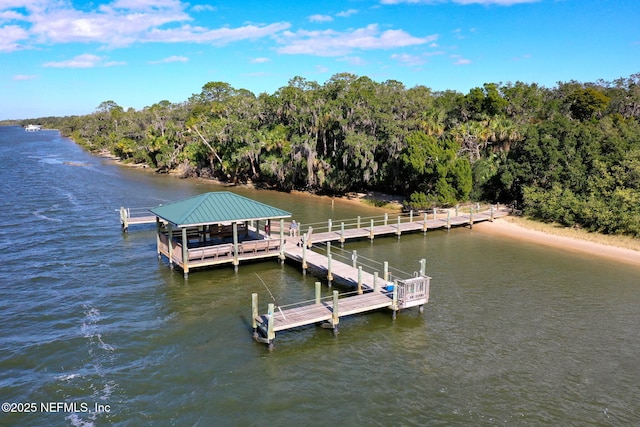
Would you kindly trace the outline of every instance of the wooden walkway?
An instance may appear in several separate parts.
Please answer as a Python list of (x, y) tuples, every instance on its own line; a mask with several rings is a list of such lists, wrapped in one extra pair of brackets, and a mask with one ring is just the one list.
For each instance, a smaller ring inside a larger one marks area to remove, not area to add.
[[(510, 211), (506, 208), (500, 209), (492, 209), (478, 213), (460, 214), (456, 216), (451, 216), (428, 219), (428, 214), (423, 214), (422, 218), (415, 216), (409, 218), (405, 215), (404, 217), (398, 216), (395, 223), (385, 220), (383, 225), (375, 225), (375, 221), (371, 219), (369, 227), (363, 227), (347, 228), (342, 226), (335, 230), (320, 232), (315, 232), (311, 226), (306, 234), (307, 244), (309, 246), (315, 243), (338, 242), (343, 243), (350, 239), (357, 239), (368, 238), (372, 240), (377, 236), (392, 235), (396, 235), (400, 236), (403, 233), (420, 231), (425, 232), (431, 229), (439, 229), (444, 228), (449, 229), (453, 227), (468, 226), (472, 227), (475, 223), (491, 221), (496, 218), (509, 215)], [(329, 228), (325, 226), (320, 229)], [(337, 228), (333, 226), (330, 228)]]
[(319, 276), (356, 288), (355, 292), (340, 295), (336, 290), (330, 300), (320, 298), (320, 282), (316, 282), (316, 301), (275, 308), (271, 303), (266, 314), (258, 315), (257, 293), (252, 295), (252, 303), (254, 339), (267, 344), (272, 347), (276, 332), (319, 323), (324, 327), (333, 329), (337, 334), (340, 317), (348, 316), (386, 308), (393, 310), (394, 314), (401, 309), (418, 306), (422, 309), (422, 305), (428, 302), (430, 278), (424, 275), (424, 262), (421, 262), (420, 275), (391, 283), (378, 275), (363, 271), (362, 266), (356, 267), (333, 259), (330, 253), (326, 256), (312, 251), (303, 245), (298, 245), (288, 242), (285, 246), (284, 253), (286, 258), (302, 264), (304, 270), (308, 270)]
[(350, 239), (368, 238), (372, 240), (377, 236), (394, 235), (399, 236), (403, 233), (464, 226), (472, 227), (474, 223), (489, 221), (509, 214), (508, 209), (495, 209), (491, 207), (488, 211), (451, 216), (451, 211), (444, 217), (429, 219), (426, 213), (419, 217), (398, 215), (394, 224), (390, 224), (386, 214), (382, 224), (376, 225), (374, 219), (369, 220), (369, 227), (359, 227), (362, 222), (359, 217), (355, 227), (350, 228), (341, 223), (338, 230), (331, 230), (333, 225), (330, 221), (325, 232), (315, 233), (312, 226), (299, 240), (295, 238), (288, 241), (283, 248), (284, 258), (301, 264), (304, 271), (308, 270), (320, 277), (355, 288), (357, 292), (340, 296), (335, 290), (331, 300), (320, 300), (320, 283), (316, 282), (316, 300), (284, 307), (276, 307), (271, 303), (266, 314), (258, 314), (257, 294), (252, 294), (253, 327), (255, 339), (272, 347), (276, 332), (314, 324), (321, 324), (337, 332), (340, 317), (363, 313), (385, 308), (393, 310), (394, 318), (397, 311), (411, 307), (419, 306), (421, 310), (423, 305), (428, 302), (430, 281), (424, 270), (425, 262), (421, 261), (420, 273), (412, 277), (390, 282), (386, 263), (382, 278), (377, 272), (372, 274), (357, 266), (357, 258), (353, 260), (352, 265), (333, 259), (329, 247), (326, 256), (310, 249), (314, 243), (344, 242)]
[[(275, 311), (273, 314), (274, 318), (274, 324), (273, 331), (276, 332), (317, 323), (333, 321), (334, 314), (339, 313), (340, 317), (352, 315), (383, 308), (390, 308), (393, 303), (392, 296), (379, 292), (370, 292), (360, 295), (356, 295), (338, 299), (337, 311), (335, 309), (334, 302), (331, 300), (298, 307)], [(268, 313), (259, 317), (260, 322), (266, 325), (268, 324)]]
[(120, 215), (120, 223), (123, 231), (127, 233), (130, 225), (151, 224), (156, 223), (156, 216), (151, 214), (148, 208), (128, 208), (122, 207), (119, 209)]

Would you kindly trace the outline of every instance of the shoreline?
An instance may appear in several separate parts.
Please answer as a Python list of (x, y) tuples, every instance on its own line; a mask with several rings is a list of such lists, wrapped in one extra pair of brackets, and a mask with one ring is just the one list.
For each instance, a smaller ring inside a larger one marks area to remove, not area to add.
[[(640, 266), (640, 241), (635, 242), (638, 249), (629, 248), (624, 246), (624, 238), (617, 236), (604, 236), (608, 239), (608, 243), (596, 242), (585, 239), (588, 234), (580, 235), (577, 231), (564, 227), (558, 228), (558, 234), (543, 231), (545, 224), (516, 217), (504, 217), (491, 222), (485, 222), (474, 225), (474, 229), (484, 233), (500, 235), (540, 245), (549, 246), (584, 253), (633, 265)], [(385, 211), (396, 211), (401, 209), (403, 197), (375, 192), (354, 192), (339, 196), (320, 195), (292, 189), (291, 193), (313, 197), (336, 200), (341, 203), (351, 203), (371, 207)], [(123, 162), (117, 157), (109, 153), (102, 152), (97, 155), (121, 166), (140, 170), (145, 173), (156, 173), (155, 170), (145, 165), (136, 164), (132, 165)], [(180, 177), (175, 171), (166, 174), (175, 178), (206, 182), (226, 186), (237, 186), (260, 190), (253, 183), (231, 184), (217, 180), (201, 178)], [(604, 235), (595, 235), (601, 237)]]
[[(574, 236), (554, 234), (527, 226), (527, 221), (521, 221), (516, 218), (510, 217), (504, 217), (495, 220), (493, 223), (487, 222), (475, 224), (473, 229), (484, 233), (498, 235), (532, 243), (538, 245), (564, 249), (568, 251), (583, 253), (640, 267), (640, 251), (619, 245), (615, 245), (610, 240), (610, 244), (591, 241), (581, 238), (578, 235)], [(571, 232), (570, 229), (563, 229), (564, 232)]]

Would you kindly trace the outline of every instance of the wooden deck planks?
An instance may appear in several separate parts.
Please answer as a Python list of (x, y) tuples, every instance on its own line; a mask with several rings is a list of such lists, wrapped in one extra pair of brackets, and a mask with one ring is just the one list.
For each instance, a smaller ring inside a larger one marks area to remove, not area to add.
[[(375, 275), (362, 270), (360, 277), (363, 293), (338, 299), (338, 316), (341, 317), (390, 307), (394, 304), (390, 293), (384, 290), (386, 283), (383, 277), (378, 277), (377, 286), (374, 286)], [(349, 239), (369, 238), (377, 236), (398, 234), (425, 230), (425, 218), (417, 220), (371, 227), (356, 228), (312, 234), (310, 238), (312, 243), (343, 242)], [(333, 301), (326, 301), (319, 304), (315, 303), (274, 312), (274, 332), (333, 320)], [(291, 240), (284, 245), (284, 254), (286, 258), (306, 264), (305, 268), (325, 275), (329, 273), (328, 258), (309, 249), (303, 249), (300, 241), (297, 246)], [(459, 215), (454, 217), (426, 219), (426, 229), (435, 229), (465, 225), (490, 220), (508, 214), (507, 211), (499, 211), (478, 213), (473, 215)], [(350, 265), (332, 258), (331, 273), (334, 281), (355, 287), (358, 283), (359, 270)], [(266, 325), (268, 321), (268, 314), (258, 316), (258, 321)]]
[[(281, 311), (277, 309), (274, 313), (274, 332), (276, 332), (331, 320), (333, 313), (333, 301), (328, 301), (320, 304), (315, 304), (287, 309)], [(364, 294), (338, 299), (338, 313), (340, 317), (348, 316), (378, 309), (390, 307), (393, 301), (389, 296), (380, 292), (371, 292)], [(267, 315), (260, 316), (259, 321), (265, 324), (268, 322)]]
[[(408, 222), (401, 222), (399, 227), (397, 223), (387, 223), (387, 225), (374, 225), (372, 234), (371, 227), (356, 228), (344, 229), (344, 236), (340, 230), (327, 232), (313, 233), (310, 237), (312, 243), (341, 242), (349, 239), (364, 238), (369, 238), (377, 236), (390, 235), (407, 232), (423, 231), (425, 226), (424, 219), (414, 219), (414, 221)], [(426, 229), (436, 229), (445, 228), (448, 226), (454, 227), (469, 224), (471, 220), (476, 223), (486, 221), (490, 221), (492, 214), (489, 212), (475, 213), (470, 220), (470, 215), (459, 215), (448, 219), (444, 218), (426, 219)], [(497, 210), (493, 212), (493, 217), (496, 218), (509, 214), (502, 210)]]

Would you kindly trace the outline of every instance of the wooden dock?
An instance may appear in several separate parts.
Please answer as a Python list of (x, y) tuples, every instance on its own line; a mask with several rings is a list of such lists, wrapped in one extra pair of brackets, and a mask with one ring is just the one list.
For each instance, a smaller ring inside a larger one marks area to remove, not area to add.
[(314, 324), (319, 324), (326, 328), (331, 328), (337, 335), (340, 318), (385, 308), (393, 310), (393, 317), (400, 310), (417, 306), (421, 307), (428, 302), (429, 296), (430, 277), (424, 274), (425, 260), (421, 261), (420, 273), (414, 276), (389, 282), (389, 275), (386, 262), (382, 278), (377, 271), (372, 274), (363, 270), (362, 266), (356, 266), (356, 258), (353, 259), (353, 266), (334, 259), (330, 252), (326, 256), (310, 250), (304, 245), (296, 245), (289, 242), (285, 245), (284, 254), (287, 259), (300, 263), (305, 271), (310, 271), (319, 277), (327, 277), (330, 285), (333, 281), (357, 289), (353, 292), (341, 294), (335, 289), (330, 299), (320, 297), (321, 291), (321, 282), (316, 282), (316, 300), (279, 307), (269, 303), (267, 314), (259, 315), (257, 293), (252, 295), (253, 336), (258, 342), (267, 343), (271, 349), (277, 332)]
[[(269, 304), (266, 314), (259, 314), (257, 294), (252, 295), (253, 338), (272, 347), (277, 332), (314, 324), (333, 329), (337, 334), (340, 317), (368, 312), (384, 308), (391, 309), (395, 318), (397, 312), (403, 309), (418, 306), (421, 311), (429, 299), (430, 277), (425, 275), (426, 260), (421, 260), (419, 273), (392, 281), (386, 261), (382, 272), (369, 273), (363, 270), (362, 265), (358, 266), (358, 258), (354, 250), (351, 265), (334, 259), (331, 250), (331, 242), (338, 242), (342, 244), (351, 239), (373, 239), (378, 236), (399, 235), (403, 233), (420, 231), (425, 233), (429, 230), (465, 226), (473, 227), (474, 223), (490, 221), (510, 213), (508, 209), (492, 207), (482, 212), (470, 207), (468, 214), (460, 213), (458, 209), (419, 215), (413, 213), (399, 214), (392, 221), (386, 213), (383, 218), (359, 218), (340, 222), (336, 228), (331, 220), (326, 224), (309, 224), (306, 233), (289, 240), (284, 246), (283, 253), (286, 259), (301, 264), (302, 269), (326, 280), (330, 286), (333, 281), (357, 289), (344, 295), (335, 290), (329, 300), (320, 298), (320, 282), (316, 282), (316, 300), (279, 307)], [(312, 250), (313, 244), (326, 243), (326, 256)]]
[(156, 223), (156, 216), (151, 214), (148, 208), (130, 208), (120, 207), (120, 221), (121, 227), (124, 232), (128, 232), (129, 227), (130, 225), (151, 224)]
[(506, 208), (496, 208), (492, 206), (483, 212), (474, 212), (473, 208), (466, 214), (450, 210), (439, 213), (406, 214), (399, 214), (393, 219), (386, 215), (382, 219), (378, 217), (368, 218), (359, 218), (352, 220), (340, 222), (337, 227), (331, 220), (326, 224), (314, 224), (308, 225), (307, 232), (300, 238), (306, 241), (309, 247), (315, 243), (338, 242), (343, 243), (350, 239), (358, 239), (367, 238), (373, 240), (376, 236), (395, 235), (399, 236), (403, 233), (420, 231), (425, 233), (429, 230), (465, 226), (473, 227), (475, 223), (490, 221), (510, 214), (510, 210)]

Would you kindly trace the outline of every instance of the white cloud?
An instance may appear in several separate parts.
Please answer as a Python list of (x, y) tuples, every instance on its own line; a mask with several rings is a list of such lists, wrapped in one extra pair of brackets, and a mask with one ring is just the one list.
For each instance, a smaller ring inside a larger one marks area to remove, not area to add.
[(532, 3), (539, 2), (543, 0), (381, 0), (380, 3), (388, 5), (403, 4), (436, 4), (448, 2), (464, 5), (476, 4), (483, 5), (490, 5), (509, 6), (517, 4)]
[(18, 42), (27, 40), (29, 36), (27, 31), (19, 26), (13, 25), (8, 25), (0, 28), (0, 52), (10, 52), (21, 49), (22, 45)]
[(310, 31), (302, 30), (295, 32), (286, 31), (278, 38), (278, 42), (283, 46), (278, 49), (279, 54), (304, 54), (322, 56), (341, 56), (346, 55), (355, 50), (364, 50), (385, 49), (425, 44), (434, 41), (438, 37), (433, 35), (422, 38), (413, 36), (402, 30), (388, 30), (381, 32), (376, 24), (372, 24), (366, 27), (344, 32), (332, 30), (316, 31)]
[(333, 21), (333, 17), (326, 15), (315, 14), (308, 17), (309, 22), (329, 22)]
[(427, 60), (422, 56), (417, 55), (401, 54), (391, 54), (391, 58), (403, 64), (410, 66), (419, 66), (424, 64)]
[(450, 57), (455, 60), (452, 64), (455, 65), (467, 65), (472, 63), (473, 62), (469, 59), (463, 58), (462, 56), (458, 55), (451, 55)]
[(69, 60), (62, 61), (56, 62), (48, 62), (42, 65), (43, 67), (62, 68), (92, 68), (98, 66), (104, 58), (96, 55), (90, 54), (83, 54), (75, 57)]
[(171, 56), (155, 61), (149, 61), (150, 64), (156, 64), (169, 63), (180, 62), (185, 63), (183, 62), (188, 62), (189, 58), (182, 56)]
[(14, 75), (13, 80), (16, 81), (21, 81), (32, 80), (38, 78), (38, 76), (36, 75), (31, 75), (17, 74), (19, 75)]
[(348, 17), (354, 14), (358, 14), (358, 10), (354, 9), (347, 9), (349, 10), (342, 11), (336, 14), (336, 16), (341, 17)]
[(212, 11), (216, 11), (218, 9), (217, 8), (211, 5), (195, 5), (191, 8), (196, 12)]
[(350, 65), (359, 66), (363, 66), (367, 64), (367, 61), (366, 61), (362, 58), (358, 56), (346, 56), (342, 58), (338, 61), (346, 62)]
[(265, 57), (258, 57), (260, 58), (255, 58), (251, 60), (251, 63), (265, 63), (270, 61), (270, 59)]
[[(125, 47), (134, 43), (157, 42), (184, 42), (224, 44), (239, 40), (254, 39), (271, 35), (289, 28), (290, 24), (282, 22), (270, 24), (247, 25), (236, 28), (223, 28), (213, 29), (199, 26), (187, 25), (193, 18), (185, 11), (190, 5), (177, 0), (115, 0), (92, 10), (74, 8), (74, 3), (66, 0), (0, 0), (0, 22), (11, 20), (16, 21), (24, 21), (19, 25), (10, 25), (0, 28), (0, 52), (9, 52), (21, 48), (19, 41), (28, 46), (40, 44), (81, 43), (96, 43), (111, 48)], [(208, 5), (196, 5), (190, 9), (194, 11), (215, 10)]]

